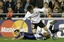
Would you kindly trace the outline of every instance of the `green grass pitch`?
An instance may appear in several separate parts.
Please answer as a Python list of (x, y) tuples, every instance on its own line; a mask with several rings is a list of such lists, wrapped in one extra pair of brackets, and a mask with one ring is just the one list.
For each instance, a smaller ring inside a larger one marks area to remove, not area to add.
[(7, 40), (9, 38), (0, 37), (0, 42), (64, 42), (64, 38), (60, 38), (57, 40), (50, 39), (46, 40), (9, 40), (11, 39)]

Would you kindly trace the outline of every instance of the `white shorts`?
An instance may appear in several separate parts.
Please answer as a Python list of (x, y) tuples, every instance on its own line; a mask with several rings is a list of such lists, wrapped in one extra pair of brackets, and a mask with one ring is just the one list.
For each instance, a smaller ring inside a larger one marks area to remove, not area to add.
[(37, 40), (41, 40), (38, 38), (42, 38), (42, 36), (38, 34), (34, 34), (34, 35)]
[(46, 31), (42, 28), (38, 27), (36, 33), (39, 34), (45, 34), (43, 33), (48, 32)]

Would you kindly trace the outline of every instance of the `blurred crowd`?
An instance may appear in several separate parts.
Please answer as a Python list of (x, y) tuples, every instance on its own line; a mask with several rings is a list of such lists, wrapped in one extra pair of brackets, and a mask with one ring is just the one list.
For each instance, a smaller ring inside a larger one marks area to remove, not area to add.
[[(42, 2), (43, 3), (43, 1), (41, 2), (40, 0), (38, 1), (36, 0), (0, 0), (0, 13), (7, 13), (11, 11), (11, 12), (18, 13), (25, 13), (26, 11), (26, 9), (30, 3), (32, 5), (35, 7), (35, 5), (38, 4), (38, 3), (40, 1), (43, 6)], [(39, 3), (39, 4), (40, 4), (41, 3)], [(36, 3), (36, 2), (37, 2), (37, 3)]]
[(6, 13), (10, 12), (19, 13), (24, 13), (28, 10), (25, 9), (29, 6), (27, 5), (31, 5), (29, 4), (33, 5), (35, 7), (41, 8), (45, 7), (45, 11), (47, 8), (52, 12), (60, 12), (60, 13), (64, 11), (64, 1), (52, 0), (48, 3), (45, 2), (44, 4), (43, 0), (0, 0), (0, 13)]
[[(64, 0), (61, 1), (57, 0), (52, 0), (48, 2), (50, 3), (45, 2), (44, 4), (44, 0), (0, 0), (0, 13), (8, 13), (8, 17), (11, 17), (12, 15), (12, 13), (25, 13), (27, 11), (27, 7), (31, 4), (32, 5), (36, 8), (38, 8), (43, 9), (43, 13), (47, 13), (49, 17), (49, 14), (56, 13), (63, 13), (64, 11)], [(51, 14), (50, 16), (52, 16)]]

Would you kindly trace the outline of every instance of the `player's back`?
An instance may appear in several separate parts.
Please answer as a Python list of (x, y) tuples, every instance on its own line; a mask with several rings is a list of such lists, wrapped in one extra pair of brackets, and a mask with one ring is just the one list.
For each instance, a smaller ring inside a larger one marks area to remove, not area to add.
[(25, 33), (26, 32), (21, 32), (21, 36), (22, 35), (25, 37), (22, 39), (28, 39), (35, 40), (36, 39), (33, 34)]

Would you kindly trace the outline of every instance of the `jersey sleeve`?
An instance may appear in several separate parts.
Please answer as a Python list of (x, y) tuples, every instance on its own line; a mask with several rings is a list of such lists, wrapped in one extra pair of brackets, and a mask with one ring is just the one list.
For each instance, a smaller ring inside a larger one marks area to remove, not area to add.
[(25, 17), (22, 19), (25, 20), (32, 16), (32, 14), (30, 13), (26, 13)]
[(37, 9), (35, 9), (35, 11), (40, 12), (44, 12), (44, 10), (39, 8)]

